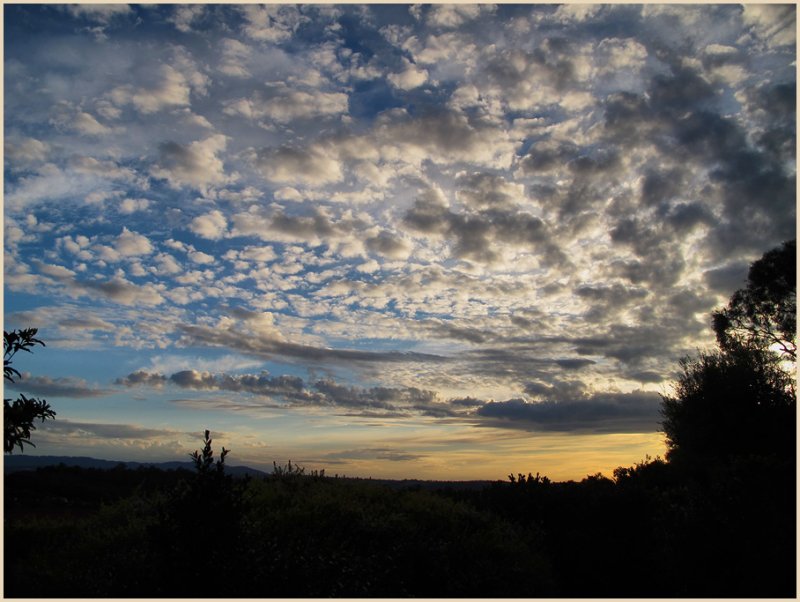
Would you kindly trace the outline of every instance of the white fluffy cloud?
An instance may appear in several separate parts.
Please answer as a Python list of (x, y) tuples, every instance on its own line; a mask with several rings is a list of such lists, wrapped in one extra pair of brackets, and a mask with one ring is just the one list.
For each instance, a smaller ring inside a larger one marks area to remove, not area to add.
[(296, 7), (287, 5), (245, 5), (240, 8), (246, 23), (242, 26), (243, 33), (250, 38), (259, 42), (274, 43), (284, 42), (290, 39), (295, 28), (304, 20)]
[(187, 145), (174, 142), (166, 142), (161, 144), (159, 162), (150, 170), (153, 176), (165, 179), (174, 187), (188, 186), (206, 192), (209, 186), (229, 182), (234, 178), (225, 172), (223, 160), (218, 156), (225, 150), (228, 138), (220, 134), (216, 134), (205, 139), (193, 142)]
[(226, 235), (227, 225), (227, 219), (221, 211), (214, 210), (206, 214), (197, 217), (193, 219), (190, 225), (190, 230), (201, 237), (214, 240), (222, 238)]
[(288, 123), (296, 119), (314, 119), (347, 113), (348, 107), (348, 95), (341, 92), (328, 92), (311, 89), (305, 90), (292, 88), (282, 83), (275, 83), (267, 86), (262, 90), (255, 93), (252, 97), (228, 102), (225, 107), (224, 112), (230, 115), (239, 115), (252, 120), (265, 120), (269, 122)]
[(389, 74), (387, 78), (395, 87), (405, 90), (411, 90), (423, 85), (427, 80), (428, 76), (428, 72), (424, 69), (419, 68), (407, 59), (403, 58), (403, 63), (404, 67), (402, 71)]
[(149, 254), (153, 252), (153, 246), (147, 237), (138, 233), (130, 231), (125, 226), (120, 234), (115, 241), (115, 249), (122, 257), (131, 257)]

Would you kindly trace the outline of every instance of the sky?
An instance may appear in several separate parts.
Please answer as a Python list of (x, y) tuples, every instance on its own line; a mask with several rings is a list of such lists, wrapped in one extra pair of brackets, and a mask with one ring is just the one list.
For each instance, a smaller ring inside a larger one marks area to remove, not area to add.
[(34, 431), (34, 453), (145, 461), (187, 460), (208, 428), (218, 447), (233, 449), (227, 463), (263, 468), (289, 461), (332, 474), (381, 478), (500, 479), (518, 471), (575, 480), (665, 453), (659, 408), (678, 372), (678, 359), (714, 345), (709, 315), (744, 284), (749, 264), (796, 233), (796, 7), (792, 5), (122, 5), (4, 5), (4, 327), (36, 327), (46, 345), (14, 359), (23, 377), (6, 391), (47, 398), (58, 415)]

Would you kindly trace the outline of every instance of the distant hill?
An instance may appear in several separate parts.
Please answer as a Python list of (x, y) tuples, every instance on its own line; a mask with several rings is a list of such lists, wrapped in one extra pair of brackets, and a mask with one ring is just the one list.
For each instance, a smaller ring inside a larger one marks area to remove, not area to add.
[[(4, 455), (4, 474), (35, 469), (42, 467), (62, 465), (84, 468), (111, 469), (121, 464), (130, 469), (135, 469), (141, 467), (153, 467), (163, 470), (173, 470), (180, 469), (195, 470), (192, 461), (142, 462), (105, 460), (88, 457), (54, 456), (45, 455)], [(394, 489), (422, 489), (426, 490), (445, 489), (469, 490), (480, 489), (493, 482), (486, 480), (464, 481), (443, 481), (408, 479), (397, 480), (376, 478), (350, 477), (341, 476), (344, 480), (365, 481), (388, 486)], [(230, 466), (226, 464), (225, 469), (226, 473), (238, 477), (249, 475), (253, 477), (260, 477), (267, 476), (271, 473), (245, 466)]]
[[(53, 466), (61, 464), (83, 468), (111, 469), (121, 464), (130, 469), (150, 466), (164, 470), (186, 469), (193, 470), (193, 463), (189, 461), (150, 462), (114, 461), (86, 457), (19, 455), (4, 455), (4, 473), (28, 470), (34, 470), (41, 467)], [(252, 476), (265, 476), (269, 474), (263, 471), (244, 466), (231, 466), (225, 465), (226, 473), (235, 476), (243, 476), (248, 474)]]

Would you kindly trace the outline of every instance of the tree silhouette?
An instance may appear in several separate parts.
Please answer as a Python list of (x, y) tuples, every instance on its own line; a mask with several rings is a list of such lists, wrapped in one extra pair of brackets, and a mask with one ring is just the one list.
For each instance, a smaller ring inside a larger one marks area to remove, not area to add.
[(749, 455), (766, 455), (787, 458), (794, 455), (795, 407), (792, 378), (779, 366), (779, 359), (771, 351), (743, 347), (735, 350), (701, 353), (697, 359), (686, 358), (680, 362), (682, 371), (675, 386), (675, 396), (663, 396), (662, 409), (663, 421), (662, 426), (667, 438), (667, 460), (705, 461), (722, 460)]
[(674, 396), (662, 396), (663, 429), (666, 434), (669, 460), (727, 462), (736, 457), (755, 456), (770, 457), (784, 461), (793, 460), (795, 455), (795, 376), (780, 365), (785, 359), (795, 360), (796, 262), (794, 240), (768, 252), (750, 266), (747, 288), (735, 291), (726, 308), (712, 312), (713, 324), (719, 347), (717, 351), (700, 353), (696, 359), (686, 358), (680, 361), (681, 372), (676, 383)]
[(796, 240), (791, 240), (765, 254), (750, 266), (746, 288), (738, 290), (732, 296), (728, 306), (713, 313), (713, 325), (720, 347), (725, 350), (746, 346), (761, 348), (773, 348), (792, 360), (796, 360)]
[[(35, 398), (29, 398), (21, 394), (16, 400), (4, 399), (4, 453), (13, 453), (14, 447), (19, 447), (20, 451), (24, 451), (24, 443), (36, 447), (30, 440), (32, 430), (36, 428), (34, 423), (37, 419), (43, 422), (49, 418), (54, 418), (56, 414), (46, 400), (42, 400)], [(33, 328), (4, 332), (4, 380), (12, 384), (15, 378), (22, 375), (11, 365), (13, 359), (17, 352), (22, 351), (31, 352), (31, 348), (37, 344), (45, 346), (44, 342), (34, 337), (39, 329)]]

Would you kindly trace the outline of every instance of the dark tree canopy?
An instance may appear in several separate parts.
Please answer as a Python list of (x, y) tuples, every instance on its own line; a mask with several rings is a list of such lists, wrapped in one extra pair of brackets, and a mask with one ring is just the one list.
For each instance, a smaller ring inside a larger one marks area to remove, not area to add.
[[(13, 453), (15, 447), (19, 447), (20, 451), (24, 451), (24, 444), (35, 446), (30, 439), (32, 430), (36, 428), (34, 423), (37, 419), (43, 422), (49, 418), (54, 418), (56, 414), (51, 408), (47, 401), (20, 395), (16, 400), (4, 399), (4, 453)], [(12, 360), (19, 351), (31, 352), (31, 348), (37, 345), (45, 346), (44, 342), (35, 337), (38, 331), (36, 328), (10, 331), (4, 331), (4, 381), (11, 383), (22, 375), (12, 365)]]
[(720, 347), (727, 350), (739, 346), (750, 346), (776, 349), (792, 360), (796, 360), (796, 241), (792, 240), (766, 253), (750, 267), (746, 288), (736, 291), (731, 298), (728, 306), (713, 313), (713, 325)]
[(707, 461), (757, 456), (792, 462), (795, 456), (796, 434), (795, 372), (785, 370), (785, 359), (795, 360), (796, 262), (794, 241), (789, 241), (755, 261), (749, 270), (747, 287), (734, 293), (727, 307), (712, 314), (719, 350), (701, 353), (697, 358), (686, 358), (680, 362), (681, 371), (672, 396), (662, 396), (663, 429), (666, 434), (669, 460)]
[(792, 379), (779, 365), (780, 359), (772, 352), (750, 348), (740, 348), (730, 351), (702, 352), (697, 359), (685, 359), (681, 361), (681, 373), (675, 386), (675, 396), (663, 397), (662, 412), (664, 419), (662, 426), (667, 438), (667, 459), (672, 460), (706, 460), (748, 456), (773, 456), (783, 459), (794, 456), (795, 434), (795, 404)]

